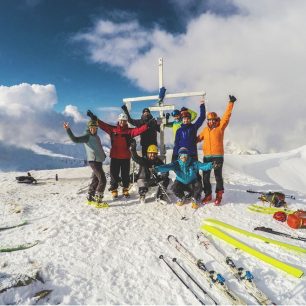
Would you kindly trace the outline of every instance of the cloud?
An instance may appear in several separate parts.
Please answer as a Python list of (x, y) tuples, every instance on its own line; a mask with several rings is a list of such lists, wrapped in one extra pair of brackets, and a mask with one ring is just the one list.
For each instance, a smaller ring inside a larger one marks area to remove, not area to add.
[(84, 122), (88, 121), (87, 119), (83, 117), (81, 113), (79, 112), (77, 107), (72, 105), (67, 105), (64, 110), (63, 113), (64, 115), (68, 117), (72, 117), (74, 121), (74, 122), (78, 123), (80, 122)]
[[(225, 108), (229, 93), (238, 97), (229, 127), (225, 137), (245, 147), (254, 147), (266, 152), (271, 151), (287, 150), (304, 144), (305, 122), (306, 73), (303, 65), (306, 61), (306, 39), (304, 30), (306, 26), (306, 2), (296, 0), (290, 1), (266, 0), (232, 0), (227, 2), (229, 8), (234, 10), (232, 14), (217, 14), (210, 10), (189, 21), (186, 31), (181, 34), (172, 34), (158, 27), (151, 29), (145, 29), (136, 21), (118, 22), (103, 20), (98, 21), (91, 30), (76, 35), (77, 40), (86, 43), (91, 60), (99, 64), (107, 64), (114, 67), (141, 89), (158, 92), (156, 86), (157, 70), (157, 58), (164, 57), (164, 78), (167, 92), (200, 91), (204, 89), (207, 93), (207, 109), (222, 114)], [(184, 101), (187, 106), (197, 108), (194, 103)], [(301, 134), (292, 136), (296, 131)]]
[[(67, 140), (67, 136), (62, 127), (63, 122), (68, 120), (66, 115), (71, 116), (74, 110), (74, 118), (77, 118), (77, 109), (72, 106), (68, 107), (71, 113), (63, 114), (58, 113), (53, 109), (57, 102), (57, 96), (55, 86), (50, 84), (46, 85), (31, 84), (23, 83), (23, 84), (12, 86), (0, 86), (0, 142), (9, 145), (14, 145), (23, 148), (32, 148), (36, 143), (47, 141), (53, 141), (58, 142)], [(84, 130), (84, 124), (78, 124), (79, 120), (76, 120), (74, 126), (78, 131)]]

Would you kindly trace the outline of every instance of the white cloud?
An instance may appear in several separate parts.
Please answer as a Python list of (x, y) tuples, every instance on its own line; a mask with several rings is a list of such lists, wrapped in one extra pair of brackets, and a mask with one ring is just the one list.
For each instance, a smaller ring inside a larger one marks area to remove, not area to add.
[[(236, 14), (224, 17), (210, 13), (203, 14), (189, 22), (186, 33), (179, 35), (173, 35), (156, 27), (152, 30), (145, 30), (137, 22), (117, 23), (101, 19), (91, 31), (77, 35), (78, 39), (87, 43), (91, 58), (94, 62), (119, 67), (123, 74), (143, 89), (150, 91), (157, 90), (157, 58), (164, 57), (164, 78), (167, 92), (197, 91), (206, 90), (208, 100), (207, 109), (223, 113), (227, 100), (228, 94), (234, 94), (238, 98), (230, 125), (225, 137), (246, 146), (252, 146), (264, 151), (287, 150), (304, 144), (306, 106), (304, 101), (306, 96), (306, 74), (304, 66), (306, 59), (306, 2), (297, 0), (290, 1), (280, 0), (235, 0), (226, 2), (237, 7)], [(299, 135), (292, 135), (296, 131), (300, 131)]]
[(88, 121), (88, 119), (83, 117), (83, 116), (79, 111), (77, 107), (72, 105), (67, 105), (64, 110), (63, 113), (64, 115), (68, 117), (72, 117), (74, 121), (74, 122), (78, 123), (80, 122), (84, 122)]
[[(0, 141), (7, 145), (13, 145), (24, 148), (30, 148), (37, 143), (41, 141), (56, 141), (67, 140), (67, 136), (64, 131), (62, 126), (63, 122), (68, 120), (64, 115), (57, 113), (53, 108), (57, 102), (57, 95), (54, 85), (45, 85), (29, 84), (23, 83), (23, 84), (12, 86), (0, 86)], [(79, 130), (81, 125), (75, 124)]]

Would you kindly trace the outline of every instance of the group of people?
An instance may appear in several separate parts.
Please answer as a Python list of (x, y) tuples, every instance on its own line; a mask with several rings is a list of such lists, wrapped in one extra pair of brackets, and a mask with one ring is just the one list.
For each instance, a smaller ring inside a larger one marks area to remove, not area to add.
[[(216, 184), (216, 196), (214, 200), (215, 205), (220, 205), (224, 188), (222, 174), (224, 155), (223, 139), (225, 129), (228, 125), (236, 98), (230, 94), (225, 112), (221, 118), (214, 112), (207, 113), (207, 126), (198, 134), (198, 130), (206, 119), (205, 99), (200, 100), (200, 113), (196, 121), (197, 113), (184, 107), (180, 110), (174, 110), (171, 115), (175, 118), (172, 122), (168, 121), (170, 114), (166, 114), (167, 122), (165, 126), (173, 128), (174, 140), (174, 145), (171, 163), (166, 164), (158, 157), (157, 134), (160, 130), (160, 125), (152, 115), (148, 108), (144, 108), (140, 119), (132, 119), (126, 105), (122, 105), (123, 112), (119, 115), (117, 125), (112, 125), (105, 123), (89, 110), (87, 114), (90, 118), (87, 131), (84, 135), (78, 137), (73, 134), (68, 123), (63, 124), (71, 140), (76, 143), (84, 143), (88, 162), (92, 170), (92, 180), (89, 187), (87, 199), (98, 207), (108, 205), (103, 199), (106, 186), (106, 178), (102, 164), (106, 157), (101, 141), (97, 133), (98, 127), (109, 135), (111, 141), (110, 158), (110, 190), (113, 198), (118, 198), (118, 184), (122, 184), (122, 193), (124, 197), (129, 197), (130, 173), (130, 165), (131, 157), (139, 166), (137, 178), (138, 191), (141, 202), (145, 202), (146, 195), (150, 187), (158, 186), (156, 197), (161, 201), (167, 201), (168, 196), (166, 191), (170, 181), (169, 176), (169, 171), (175, 171), (176, 177), (171, 189), (177, 199), (177, 205), (183, 205), (187, 200), (192, 202), (192, 207), (196, 209), (201, 204), (207, 204), (213, 200), (210, 176), (212, 169), (214, 169)], [(203, 140), (203, 162), (198, 161), (197, 144)], [(134, 138), (140, 134), (140, 141), (142, 156), (137, 153), (137, 144)], [(203, 189), (205, 194), (203, 200), (201, 197)], [(200, 169), (203, 173), (203, 179), (200, 174)], [(130, 129), (129, 123), (135, 127)]]

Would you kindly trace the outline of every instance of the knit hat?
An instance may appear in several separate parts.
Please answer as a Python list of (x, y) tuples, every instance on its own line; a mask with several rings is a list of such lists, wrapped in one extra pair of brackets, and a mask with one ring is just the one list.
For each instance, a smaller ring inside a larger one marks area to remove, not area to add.
[(87, 124), (89, 128), (90, 127), (98, 127), (98, 122), (95, 120), (89, 120)]
[(178, 150), (178, 154), (180, 155), (184, 154), (189, 155), (189, 150), (187, 148), (183, 147), (182, 147)]
[(143, 113), (147, 112), (150, 113), (150, 112), (149, 108), (144, 108), (142, 112)]

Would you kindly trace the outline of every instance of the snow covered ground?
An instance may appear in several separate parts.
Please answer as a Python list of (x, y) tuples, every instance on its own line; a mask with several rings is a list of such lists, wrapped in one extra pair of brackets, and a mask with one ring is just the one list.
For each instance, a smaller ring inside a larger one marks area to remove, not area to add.
[[(247, 206), (257, 201), (257, 194), (246, 193), (246, 189), (261, 190), (280, 190), (296, 196), (296, 200), (288, 200), (290, 209), (306, 209), (306, 146), (286, 153), (264, 155), (227, 155), (224, 168), (225, 192), (222, 206), (216, 207), (210, 204), (195, 211), (188, 205), (178, 208), (173, 205), (164, 205), (153, 202), (139, 204), (135, 187), (131, 188), (131, 197), (126, 203), (122, 200), (110, 203), (111, 207), (107, 209), (97, 209), (85, 204), (86, 188), (89, 182), (90, 172), (89, 167), (52, 170), (30, 171), (38, 181), (37, 185), (17, 184), (14, 177), (25, 173), (0, 173), (1, 210), (0, 227), (16, 224), (28, 219), (29, 224), (21, 227), (0, 231), (1, 247), (10, 247), (39, 240), (39, 244), (29, 249), (8, 253), (0, 253), (0, 304), (155, 304), (164, 305), (195, 304), (199, 303), (159, 258), (162, 253), (169, 261), (175, 256), (211, 294), (222, 304), (228, 304), (228, 300), (221, 296), (195, 271), (189, 267), (177, 251), (170, 246), (167, 240), (168, 235), (173, 234), (199, 258), (203, 259), (209, 269), (213, 269), (221, 273), (227, 280), (228, 286), (249, 304), (255, 304), (255, 301), (223, 266), (207, 254), (196, 238), (203, 219), (214, 218), (250, 231), (257, 226), (267, 226), (279, 231), (306, 237), (305, 229), (293, 231), (287, 225), (274, 220), (272, 216), (248, 211)], [(253, 272), (257, 285), (277, 304), (306, 305), (306, 283), (305, 276), (299, 279), (291, 276), (239, 250), (235, 250), (230, 245), (215, 239), (219, 247), (241, 265)], [(306, 272), (306, 254), (293, 252), (249, 238), (229, 233), (254, 248), (302, 270)], [(34, 278), (37, 271), (40, 279), (21, 287), (15, 287), (3, 290), (15, 284), (17, 279), (24, 279), (26, 274)], [(305, 242), (285, 238), (262, 233), (262, 235), (305, 248)], [(43, 290), (53, 290), (50, 294), (40, 299), (34, 297), (36, 293)], [(189, 219), (182, 221), (177, 209)], [(205, 303), (210, 303), (197, 291)], [(59, 180), (55, 182), (55, 174), (58, 174)], [(107, 190), (106, 199), (111, 199)], [(109, 172), (107, 165), (104, 171)], [(191, 283), (186, 280), (195, 291)]]

